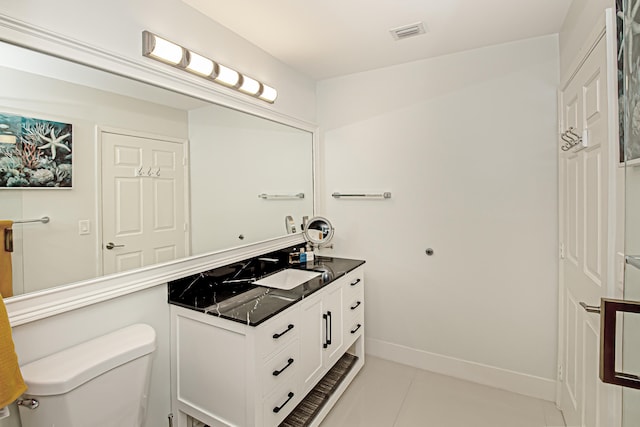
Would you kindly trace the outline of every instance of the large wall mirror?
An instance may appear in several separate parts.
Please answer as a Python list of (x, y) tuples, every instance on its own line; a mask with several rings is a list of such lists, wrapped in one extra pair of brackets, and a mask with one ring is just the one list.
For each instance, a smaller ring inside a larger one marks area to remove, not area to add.
[[(303, 216), (313, 216), (313, 132), (295, 127), (5, 43), (0, 43), (2, 91), (0, 95), (0, 220), (12, 220), (12, 294), (18, 295), (198, 254), (214, 252), (280, 237), (287, 234), (285, 217), (293, 217), (298, 229)], [(48, 216), (49, 222), (37, 221)]]

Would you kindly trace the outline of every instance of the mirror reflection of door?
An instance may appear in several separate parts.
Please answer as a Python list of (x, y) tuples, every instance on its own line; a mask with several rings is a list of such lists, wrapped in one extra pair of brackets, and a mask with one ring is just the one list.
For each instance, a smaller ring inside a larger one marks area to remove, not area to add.
[(102, 131), (102, 254), (104, 274), (120, 272), (185, 257), (189, 246), (187, 200), (188, 194), (185, 173), (185, 142), (171, 138), (161, 139), (154, 137)]

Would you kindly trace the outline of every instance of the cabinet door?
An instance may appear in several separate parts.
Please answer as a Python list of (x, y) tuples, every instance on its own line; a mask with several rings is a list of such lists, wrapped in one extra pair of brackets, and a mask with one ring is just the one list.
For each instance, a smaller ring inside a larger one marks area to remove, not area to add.
[(324, 315), (327, 317), (326, 322), (328, 322), (328, 336), (326, 339), (327, 344), (324, 355), (326, 368), (328, 369), (335, 364), (344, 352), (344, 342), (343, 309), (343, 293), (344, 287), (342, 282), (336, 286), (330, 286), (324, 297), (323, 304)]
[(320, 294), (312, 297), (301, 303), (300, 330), (300, 352), (299, 377), (303, 384), (304, 393), (311, 389), (320, 378), (323, 372), (323, 345), (325, 342), (325, 322), (323, 319), (323, 308), (322, 291)]

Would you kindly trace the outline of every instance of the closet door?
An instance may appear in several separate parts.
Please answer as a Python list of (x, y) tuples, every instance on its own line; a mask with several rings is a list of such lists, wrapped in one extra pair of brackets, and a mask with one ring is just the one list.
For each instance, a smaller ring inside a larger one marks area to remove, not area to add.
[(562, 133), (570, 130), (583, 140), (570, 149), (561, 138), (560, 162), (561, 256), (560, 271), (562, 284), (560, 329), (561, 343), (560, 378), (562, 387), (560, 402), (568, 426), (605, 427), (604, 418), (607, 412), (604, 385), (599, 381), (598, 372), (599, 368), (600, 320), (597, 310), (601, 298), (607, 295), (609, 244), (614, 235), (609, 228), (609, 170), (611, 166), (609, 120), (607, 61), (607, 45), (604, 32), (595, 46), (562, 91)]
[(102, 192), (103, 260), (105, 274), (119, 272), (181, 258), (187, 255), (186, 200), (186, 182), (184, 168), (184, 144), (177, 142), (116, 133), (102, 132)]

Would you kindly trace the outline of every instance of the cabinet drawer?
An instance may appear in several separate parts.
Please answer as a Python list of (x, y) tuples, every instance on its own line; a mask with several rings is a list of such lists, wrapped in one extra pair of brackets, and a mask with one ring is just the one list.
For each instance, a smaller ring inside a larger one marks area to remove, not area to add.
[(361, 268), (359, 268), (354, 271), (350, 273), (346, 276), (344, 278), (345, 294), (349, 297), (357, 295), (364, 295), (364, 270)]
[(344, 302), (345, 302), (344, 312), (345, 314), (345, 319), (347, 320), (354, 316), (364, 312), (364, 296), (360, 293), (356, 293), (351, 295), (345, 296)]
[(354, 315), (349, 317), (345, 322), (345, 330), (344, 330), (346, 345), (349, 346), (357, 338), (362, 335), (364, 327), (364, 311), (360, 311), (360, 312)]
[(297, 308), (287, 310), (281, 315), (269, 321), (265, 324), (258, 327), (258, 346), (261, 357), (267, 357), (274, 353), (282, 350), (290, 342), (297, 338), (300, 327), (300, 318), (299, 309)]
[(263, 426), (267, 427), (278, 426), (295, 407), (300, 402), (302, 397), (300, 393), (299, 387), (296, 381), (290, 381), (282, 387), (277, 388), (275, 391), (264, 399), (263, 412)]
[(292, 341), (280, 352), (264, 363), (261, 370), (262, 374), (263, 391), (263, 395), (267, 395), (280, 385), (284, 384), (292, 380), (296, 381), (298, 366), (300, 362), (300, 355), (299, 340)]

